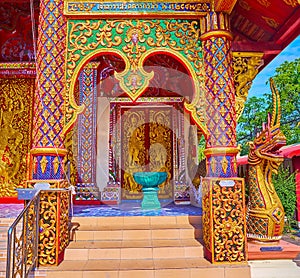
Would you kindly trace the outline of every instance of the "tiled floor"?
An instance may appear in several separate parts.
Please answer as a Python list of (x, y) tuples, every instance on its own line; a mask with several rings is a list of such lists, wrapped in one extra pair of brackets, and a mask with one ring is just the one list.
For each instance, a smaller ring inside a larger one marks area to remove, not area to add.
[(117, 206), (97, 205), (90, 206), (78, 205), (74, 206), (73, 211), (73, 216), (168, 216), (191, 215), (202, 215), (202, 209), (189, 205), (175, 205), (174, 203), (162, 204), (162, 208), (158, 210), (142, 210), (139, 202), (124, 202)]
[[(188, 205), (175, 205), (174, 203), (170, 203), (162, 204), (162, 208), (158, 210), (142, 210), (139, 202), (129, 202), (127, 201), (115, 206), (101, 205), (74, 205), (73, 210), (73, 216), (82, 216), (80, 217), (89, 216), (129, 216), (169, 216), (192, 215), (202, 215), (202, 209), (200, 208)], [(23, 208), (23, 204), (0, 204), (0, 218), (13, 218), (17, 217)]]
[(23, 210), (24, 206), (23, 204), (0, 204), (0, 218), (16, 218), (20, 213)]

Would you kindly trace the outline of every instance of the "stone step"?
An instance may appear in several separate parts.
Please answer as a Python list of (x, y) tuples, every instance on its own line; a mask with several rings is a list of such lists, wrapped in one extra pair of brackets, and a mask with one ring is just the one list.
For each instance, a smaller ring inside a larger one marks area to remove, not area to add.
[[(10, 226), (11, 226), (14, 221), (14, 219), (8, 218), (0, 218), (0, 250), (4, 244), (6, 249), (6, 246), (8, 234), (8, 230)], [(18, 236), (22, 231), (22, 225), (18, 225), (16, 230)]]
[[(6, 222), (2, 223), (2, 219), (0, 219), (0, 273), (3, 271), (5, 271), (7, 254), (7, 231), (11, 224), (10, 222)], [(0, 276), (1, 278), (1, 274)]]
[(86, 249), (109, 248), (120, 248), (124, 247), (126, 248), (137, 247), (171, 247), (194, 246), (202, 246), (201, 242), (197, 239), (148, 239), (144, 240), (110, 240), (88, 241), (71, 241), (67, 249)]
[(201, 228), (202, 224), (185, 224), (187, 223), (182, 224), (172, 223), (170, 224), (158, 223), (150, 225), (148, 224), (143, 224), (137, 223), (129, 225), (125, 225), (117, 223), (115, 223), (112, 225), (87, 226), (83, 226), (79, 224), (76, 224), (72, 222), (71, 225), (72, 225), (72, 229), (76, 230), (89, 231), (107, 231), (122, 230), (126, 231), (127, 230), (147, 230), (152, 229), (150, 230), (164, 229), (168, 228), (169, 229), (186, 229)]
[(0, 259), (0, 278), (2, 278), (6, 277), (6, 262), (7, 264), (6, 258), (4, 259)]
[(7, 247), (7, 238), (6, 240), (0, 241), (0, 252), (2, 249), (6, 249)]
[(80, 218), (72, 218), (72, 225), (73, 231), (71, 232), (73, 241), (69, 245), (65, 252), (65, 260), (82, 260), (86, 259), (90, 260), (109, 259), (137, 259), (174, 258), (203, 257), (203, 248), (198, 239), (202, 237), (202, 231), (200, 221), (201, 217), (184, 217), (124, 217)]
[(57, 267), (39, 267), (38, 271), (35, 272), (35, 278), (45, 277), (50, 278), (54, 277), (58, 278), (73, 277), (79, 277), (88, 278), (93, 277), (102, 278), (155, 278), (165, 278), (169, 277), (176, 278), (186, 277), (193, 278), (210, 278), (214, 277), (219, 278), (250, 277), (250, 270), (247, 264), (229, 266), (219, 265), (213, 265), (202, 258), (193, 258), (173, 259), (143, 259), (101, 260), (90, 260), (64, 261)]
[(82, 217), (72, 219), (72, 224), (71, 239), (77, 241), (96, 240), (137, 240), (160, 239), (179, 239), (202, 238), (202, 233), (201, 218), (202, 217), (194, 217), (190, 218), (185, 216), (181, 217), (175, 217), (97, 217), (93, 218), (89, 217), (88, 219)]
[(108, 229), (106, 228), (115, 229), (131, 229), (135, 227), (144, 228), (151, 228), (158, 225), (163, 226), (178, 225), (182, 225), (186, 224), (191, 225), (201, 225), (202, 221), (202, 216), (147, 216), (127, 217), (122, 217), (72, 217), (72, 222), (76, 227), (76, 224), (80, 224), (80, 227), (85, 230), (90, 229)]
[[(2, 278), (6, 277), (6, 271), (5, 273), (6, 268), (7, 258), (7, 241), (8, 233), (7, 233), (9, 228), (13, 223), (16, 220), (13, 218), (0, 218), (0, 278)], [(22, 227), (19, 225), (17, 228), (17, 235), (19, 236), (22, 230)]]
[(9, 227), (5, 227), (7, 228), (1, 228), (0, 231), (0, 242), (8, 240), (7, 239), (7, 234)]
[(6, 278), (6, 272), (1, 270), (0, 271), (0, 278)]
[(169, 277), (176, 278), (187, 277), (192, 278), (196, 277), (209, 278), (215, 277), (222, 278), (250, 277), (250, 270), (247, 263), (238, 266), (218, 265), (213, 265), (203, 258), (203, 247), (200, 241), (202, 236), (201, 217), (177, 216), (151, 217), (91, 217), (87, 218), (79, 217), (72, 218), (72, 226), (71, 235), (73, 239), (65, 251), (64, 261), (58, 267), (39, 267), (34, 276), (38, 278), (42, 277), (57, 278), (63, 277), (84, 278), (102, 277), (109, 278), (148, 278), (165, 278)]
[(81, 228), (71, 233), (71, 239), (76, 241), (93, 240), (103, 240), (107, 239), (116, 240), (125, 240), (123, 239), (132, 240), (157, 239), (177, 239), (202, 238), (202, 230), (200, 227), (195, 229), (191, 228), (167, 228), (158, 227), (155, 229), (133, 229), (123, 230), (119, 229), (111, 230), (113, 229), (105, 230), (82, 230)]
[(201, 244), (196, 245), (192, 246), (185, 246), (183, 243), (180, 247), (178, 244), (169, 244), (169, 247), (167, 243), (163, 244), (166, 246), (148, 246), (152, 244), (144, 243), (146, 245), (138, 247), (133, 244), (136, 242), (128, 242), (128, 247), (123, 246), (117, 247), (97, 247), (97, 242), (93, 248), (76, 248), (68, 247), (65, 252), (65, 260), (82, 260), (86, 259), (89, 260), (112, 259), (147, 259), (180, 258), (184, 258), (203, 257), (203, 248)]
[(0, 272), (3, 271), (5, 271), (6, 267), (6, 261), (0, 261)]
[(14, 218), (0, 218), (0, 229), (3, 228), (7, 228), (11, 226), (15, 220)]
[(6, 250), (5, 252), (1, 253), (0, 254), (0, 262), (6, 262), (7, 256)]

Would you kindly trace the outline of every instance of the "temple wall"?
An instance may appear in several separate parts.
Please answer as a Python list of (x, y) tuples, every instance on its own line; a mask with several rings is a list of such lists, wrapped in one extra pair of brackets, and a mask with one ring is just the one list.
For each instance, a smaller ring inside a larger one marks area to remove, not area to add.
[(97, 186), (101, 192), (106, 185), (109, 179), (108, 175), (109, 169), (108, 160), (109, 162), (109, 123), (110, 107), (108, 99), (105, 97), (98, 97), (97, 100), (97, 151), (96, 174), (96, 180)]

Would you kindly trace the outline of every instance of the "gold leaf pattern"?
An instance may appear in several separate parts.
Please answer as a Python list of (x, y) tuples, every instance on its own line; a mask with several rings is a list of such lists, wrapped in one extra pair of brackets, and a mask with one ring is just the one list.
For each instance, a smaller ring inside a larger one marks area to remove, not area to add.
[(271, 28), (276, 29), (278, 28), (279, 24), (274, 18), (271, 18), (263, 16), (262, 17), (265, 21)]
[(15, 188), (24, 188), (24, 180), (26, 180), (27, 163), (25, 158), (31, 147), (31, 125), (28, 119), (32, 119), (32, 113), (34, 86), (34, 79), (28, 78), (12, 78), (6, 79), (2, 78), (0, 82), (0, 149), (0, 197), (16, 197), (17, 195)]
[(299, 0), (283, 0), (286, 4), (293, 7), (297, 7), (300, 3), (299, 4)]
[(45, 157), (47, 156), (43, 156), (40, 162), (41, 168), (43, 175), (45, 173), (48, 162), (47, 158)]

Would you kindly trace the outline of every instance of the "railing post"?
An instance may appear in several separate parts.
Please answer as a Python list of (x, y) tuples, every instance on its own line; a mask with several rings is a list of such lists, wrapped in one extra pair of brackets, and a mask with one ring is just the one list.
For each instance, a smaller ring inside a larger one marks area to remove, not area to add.
[(38, 266), (38, 252), (39, 234), (39, 220), (40, 202), (40, 194), (38, 194), (37, 197), (35, 204), (36, 218), (35, 224), (36, 230), (35, 246), (34, 251), (34, 256), (35, 260), (34, 263), (34, 268), (37, 268)]
[(22, 259), (21, 270), (22, 276), (20, 277), (26, 277), (26, 269), (28, 253), (27, 247), (27, 243), (28, 227), (27, 229), (28, 223), (28, 210), (27, 209), (23, 218), (22, 236), (21, 234), (22, 242)]

